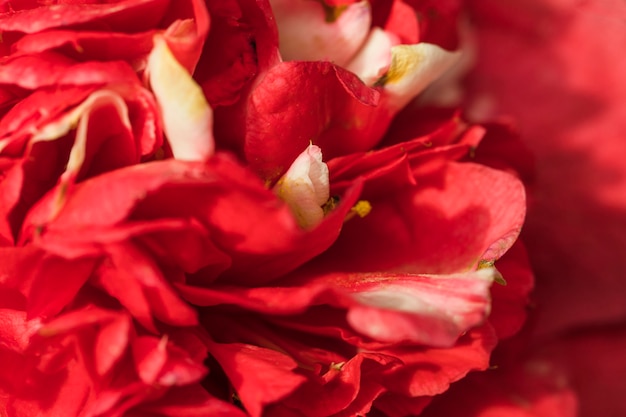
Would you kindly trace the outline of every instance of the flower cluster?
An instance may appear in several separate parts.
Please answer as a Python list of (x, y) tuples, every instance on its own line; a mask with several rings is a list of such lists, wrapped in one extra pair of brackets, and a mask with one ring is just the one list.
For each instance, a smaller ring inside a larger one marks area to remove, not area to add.
[(485, 370), (497, 341), (515, 333), (521, 325), (531, 280), (522, 245), (515, 243), (525, 216), (525, 188), (509, 164), (500, 162), (490, 143), (496, 140), (515, 141), (505, 125), (469, 125), (457, 109), (437, 108), (413, 100), (458, 61), (455, 6), (442, 2), (377, 1), (121, 0), (117, 1), (66, 1), (43, 5), (32, 2), (3, 2), (0, 17), (2, 36), (0, 151), (0, 409), (10, 416), (149, 416), (158, 415), (291, 416), (418, 415), (438, 393), (473, 370)]

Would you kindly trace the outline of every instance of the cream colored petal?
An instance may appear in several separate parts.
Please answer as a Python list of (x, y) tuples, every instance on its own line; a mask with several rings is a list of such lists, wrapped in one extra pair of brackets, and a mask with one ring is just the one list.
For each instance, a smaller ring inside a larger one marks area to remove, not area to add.
[(384, 75), (391, 63), (391, 47), (398, 42), (393, 35), (379, 28), (373, 28), (363, 46), (351, 61), (346, 65), (346, 69), (356, 74), (366, 85), (371, 86)]
[(344, 67), (360, 48), (369, 33), (371, 22), (371, 9), (367, 1), (363, 1), (349, 5), (346, 9), (325, 7), (322, 2), (307, 0), (270, 0), (279, 30), (279, 45), (281, 54), (284, 60), (293, 60), (314, 61), (327, 60)]
[(400, 109), (420, 93), (429, 85), (453, 66), (460, 59), (460, 52), (449, 52), (436, 45), (425, 43), (421, 43), (413, 45), (398, 45), (391, 48), (392, 62), (388, 71), (378, 83), (384, 85), (384, 91), (389, 99), (389, 103), (393, 108)]
[(154, 46), (148, 58), (147, 72), (150, 85), (160, 107), (165, 133), (175, 158), (183, 160), (205, 160), (214, 153), (213, 122), (213, 116), (212, 111), (201, 89), (191, 76), (172, 54), (164, 39), (157, 35), (154, 39)]
[(298, 156), (289, 169), (278, 182), (274, 188), (274, 192), (289, 205), (298, 221), (299, 225), (305, 228), (312, 228), (321, 222), (324, 216), (324, 211), (322, 207), (329, 199), (329, 173), (327, 165), (322, 160), (322, 154), (320, 148), (311, 144), (303, 153)]

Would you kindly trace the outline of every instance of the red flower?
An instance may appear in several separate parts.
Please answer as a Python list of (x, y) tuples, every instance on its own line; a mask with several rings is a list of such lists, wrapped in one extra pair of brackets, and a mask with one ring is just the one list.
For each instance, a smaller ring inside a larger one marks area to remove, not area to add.
[[(0, 357), (12, 364), (0, 372), (0, 403), (9, 415), (250, 415), (321, 416), (378, 413), (395, 416), (419, 414), (431, 399), (472, 370), (486, 370), (495, 343), (520, 329), (531, 280), (522, 246), (514, 245), (525, 215), (525, 190), (512, 168), (509, 173), (472, 161), (476, 145), (505, 127), (468, 125), (457, 111), (406, 105), (454, 62), (457, 54), (418, 40), (430, 39), (450, 48), (456, 36), (442, 37), (417, 21), (429, 13), (404, 3), (291, 4), (241, 1), (171, 2), (153, 0), (97, 4), (68, 4), (7, 10), (0, 18), (0, 28), (7, 33), (3, 98), (7, 109), (1, 122), (0, 157), (3, 220), (0, 253)], [(314, 9), (321, 19), (314, 24), (332, 42), (345, 24), (362, 32), (358, 38), (340, 37), (347, 48), (325, 43), (324, 55), (286, 61), (284, 16), (302, 22), (300, 6)], [(454, 21), (456, 8), (440, 10), (443, 21)], [(495, 263), (510, 285), (491, 289), (494, 280), (503, 283)], [(480, 158), (497, 167), (494, 153)]]

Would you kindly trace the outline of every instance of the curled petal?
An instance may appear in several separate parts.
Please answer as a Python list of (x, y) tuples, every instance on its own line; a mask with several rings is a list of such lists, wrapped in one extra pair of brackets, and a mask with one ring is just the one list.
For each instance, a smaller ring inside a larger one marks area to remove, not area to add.
[(285, 175), (279, 180), (273, 190), (288, 204), (302, 227), (312, 227), (320, 223), (324, 216), (323, 206), (329, 198), (329, 171), (327, 166), (322, 160), (321, 148), (311, 144), (293, 163)]
[(199, 161), (205, 160), (214, 153), (214, 140), (212, 132), (213, 120), (212, 110), (205, 98), (201, 89), (186, 70), (175, 58), (163, 38), (157, 36), (154, 40), (154, 47), (148, 59), (147, 71), (150, 85), (156, 97), (161, 109), (164, 127), (173, 154), (176, 159)]
[(371, 22), (371, 11), (368, 1), (363, 1), (346, 6), (334, 7), (326, 6), (321, 2), (297, 0), (271, 0), (271, 4), (278, 24), (280, 41), (280, 52), (285, 60), (315, 61), (328, 60), (342, 66), (348, 62), (361, 46), (368, 34)]
[(390, 105), (398, 109), (403, 107), (429, 85), (455, 64), (460, 57), (460, 52), (449, 52), (436, 45), (425, 43), (421, 43), (413, 45), (398, 45), (391, 48), (392, 60), (389, 70), (378, 82), (384, 86), (384, 90), (389, 98)]

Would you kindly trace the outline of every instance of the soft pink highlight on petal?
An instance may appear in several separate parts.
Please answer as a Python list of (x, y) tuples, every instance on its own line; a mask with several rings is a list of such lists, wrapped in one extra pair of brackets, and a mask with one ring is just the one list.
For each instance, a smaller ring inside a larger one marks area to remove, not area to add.
[(279, 30), (281, 54), (285, 60), (315, 61), (324, 60), (331, 61), (338, 65), (344, 66), (359, 49), (369, 33), (371, 21), (371, 10), (368, 2), (364, 1), (352, 4), (342, 11), (337, 19), (331, 22), (327, 20), (322, 2), (303, 0), (270, 0), (275, 15)]

